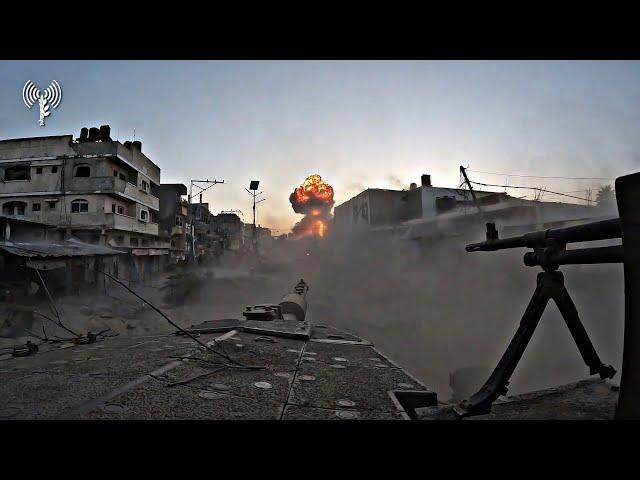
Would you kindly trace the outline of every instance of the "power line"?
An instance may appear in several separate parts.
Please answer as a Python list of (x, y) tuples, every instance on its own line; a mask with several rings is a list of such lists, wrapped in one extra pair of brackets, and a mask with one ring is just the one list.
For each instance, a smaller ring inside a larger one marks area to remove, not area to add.
[(556, 192), (544, 189), (537, 187), (515, 186), (500, 185), (492, 184), (481, 183), (479, 182), (471, 181), (469, 182), (481, 186), (492, 187), (507, 188), (535, 190), (539, 191), (567, 197), (576, 199), (581, 200), (587, 202), (591, 202), (591, 200), (584, 198), (566, 194), (564, 193)]
[(578, 180), (606, 180), (610, 181), (615, 180), (615, 178), (599, 177), (577, 177), (555, 176), (537, 176), (533, 175), (513, 174), (493, 172), (479, 171), (467, 169), (467, 171), (475, 173), (495, 175), (501, 176), (514, 177), (526, 178), (547, 179), (555, 179)]

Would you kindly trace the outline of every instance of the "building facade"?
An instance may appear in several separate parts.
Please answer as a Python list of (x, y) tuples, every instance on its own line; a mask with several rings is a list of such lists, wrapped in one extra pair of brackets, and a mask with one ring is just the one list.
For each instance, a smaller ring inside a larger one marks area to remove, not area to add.
[(159, 234), (160, 238), (170, 242), (170, 260), (175, 263), (185, 261), (191, 258), (191, 229), (189, 219), (189, 206), (187, 201), (183, 198), (187, 193), (187, 187), (182, 184), (163, 184), (152, 187), (152, 194), (159, 198), (159, 212), (158, 216)]
[(222, 251), (221, 238), (215, 231), (215, 216), (210, 212), (208, 203), (193, 203), (189, 205), (190, 211), (190, 217), (192, 224), (195, 258), (209, 259), (219, 254)]
[(4, 140), (0, 142), (0, 201), (3, 215), (25, 219), (49, 226), (69, 237), (74, 236), (85, 242), (118, 248), (129, 254), (122, 256), (123, 268), (119, 268), (119, 275), (134, 281), (141, 280), (161, 267), (163, 257), (168, 255), (168, 244), (159, 239), (158, 223), (159, 199), (153, 195), (151, 189), (160, 184), (160, 168), (143, 153), (141, 141), (121, 143), (110, 138), (108, 125), (97, 129), (83, 129), (79, 138), (67, 135)]
[(240, 251), (244, 246), (243, 223), (240, 218), (236, 213), (228, 212), (222, 212), (214, 217), (214, 227), (216, 234), (222, 239), (222, 246), (224, 250)]
[[(409, 220), (422, 219), (427, 220), (460, 208), (476, 208), (469, 190), (437, 187), (431, 185), (430, 175), (422, 175), (421, 186), (413, 184), (406, 190), (377, 189), (373, 188), (367, 189), (343, 203), (334, 208), (334, 226), (339, 231), (362, 231), (377, 227), (397, 225)], [(483, 203), (498, 202), (507, 197), (506, 193), (479, 191), (474, 191), (477, 199)]]
[(420, 188), (415, 183), (407, 190), (367, 189), (334, 209), (334, 227), (337, 235), (365, 232), (396, 232), (406, 239), (423, 240), (436, 239), (445, 236), (455, 236), (488, 222), (495, 222), (504, 233), (520, 234), (530, 230), (550, 228), (554, 225), (559, 226), (575, 220), (588, 220), (599, 213), (597, 208), (592, 206), (554, 202), (546, 202), (514, 198), (503, 192), (474, 191), (477, 202), (473, 198), (469, 190), (450, 188), (432, 187), (429, 175), (423, 175)]

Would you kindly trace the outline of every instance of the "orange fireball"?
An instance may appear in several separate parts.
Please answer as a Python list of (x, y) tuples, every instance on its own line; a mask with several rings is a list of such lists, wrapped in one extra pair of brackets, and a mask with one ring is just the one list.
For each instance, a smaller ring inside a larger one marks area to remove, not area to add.
[(295, 212), (306, 216), (291, 229), (295, 235), (300, 237), (310, 235), (324, 237), (327, 229), (327, 222), (331, 217), (331, 210), (334, 204), (334, 192), (333, 187), (323, 180), (321, 176), (316, 173), (307, 177), (302, 184), (293, 191), (290, 196), (291, 205)]
[(305, 204), (310, 202), (333, 203), (333, 198), (334, 192), (332, 187), (322, 179), (320, 175), (315, 174), (307, 177), (304, 181), (301, 186), (296, 188), (294, 192), (295, 200), (298, 204)]

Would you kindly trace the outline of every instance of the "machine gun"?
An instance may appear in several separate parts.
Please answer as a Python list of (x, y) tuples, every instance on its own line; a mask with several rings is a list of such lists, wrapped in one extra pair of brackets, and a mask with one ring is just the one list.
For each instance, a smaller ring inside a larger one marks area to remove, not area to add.
[[(532, 232), (516, 237), (500, 239), (494, 223), (487, 223), (486, 241), (465, 246), (467, 252), (492, 251), (513, 248), (529, 248), (533, 250), (524, 254), (525, 266), (540, 266), (543, 271), (538, 274), (536, 288), (513, 338), (493, 372), (480, 390), (454, 408), (455, 413), (460, 417), (489, 413), (493, 402), (500, 396), (506, 394), (509, 380), (530, 340), (549, 300), (555, 301), (592, 376), (597, 374), (603, 379), (612, 378), (616, 372), (612, 367), (601, 362), (580, 319), (576, 308), (564, 284), (564, 276), (558, 269), (562, 265), (579, 264), (625, 263), (625, 334), (622, 375), (616, 418), (640, 418), (640, 298), (640, 222), (640, 172), (616, 179), (617, 202), (620, 218), (588, 223), (571, 227)], [(566, 249), (568, 243), (622, 238), (622, 245), (590, 248)]]

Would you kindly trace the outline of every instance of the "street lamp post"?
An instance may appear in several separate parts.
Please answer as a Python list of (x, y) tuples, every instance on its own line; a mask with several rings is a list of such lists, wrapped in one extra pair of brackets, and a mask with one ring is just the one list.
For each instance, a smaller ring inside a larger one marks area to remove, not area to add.
[(248, 189), (246, 187), (245, 189), (253, 198), (253, 240), (254, 250), (257, 255), (258, 249), (257, 235), (256, 220), (256, 205), (261, 202), (267, 200), (263, 198), (257, 201), (257, 197), (263, 193), (263, 192), (256, 193), (260, 182), (256, 180), (252, 180)]

